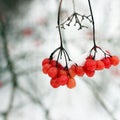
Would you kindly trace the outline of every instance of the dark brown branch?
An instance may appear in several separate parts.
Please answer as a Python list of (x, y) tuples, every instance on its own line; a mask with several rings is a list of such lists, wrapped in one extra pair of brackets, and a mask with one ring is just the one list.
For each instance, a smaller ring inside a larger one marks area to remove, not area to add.
[[(82, 23), (85, 19), (89, 21), (91, 24), (92, 21), (89, 17), (92, 15), (84, 16), (86, 15), (82, 15), (76, 12), (73, 13), (73, 14), (68, 17), (65, 21), (60, 24), (60, 27), (64, 29), (65, 29), (65, 25), (70, 26), (73, 21), (74, 18), (75, 20), (74, 26), (76, 26), (77, 23), (79, 26), (78, 30), (82, 29), (83, 28), (89, 28), (86, 26), (82, 24), (84, 23)], [(57, 25), (57, 27), (58, 27), (58, 26)]]
[(10, 57), (8, 48), (8, 44), (6, 36), (6, 25), (4, 21), (0, 20), (1, 26), (1, 34), (3, 46), (4, 51), (4, 55), (7, 63), (7, 67), (10, 73), (12, 78), (11, 77), (12, 83), (12, 90), (9, 103), (7, 111), (4, 113), (4, 119), (6, 120), (9, 118), (7, 118), (12, 108), (13, 102), (14, 102), (15, 92), (15, 88), (17, 85), (17, 76), (14, 70), (14, 67)]
[(88, 0), (88, 3), (89, 7), (92, 20), (93, 28), (93, 40), (94, 46), (96, 46), (95, 33), (95, 25), (93, 13), (90, 0)]

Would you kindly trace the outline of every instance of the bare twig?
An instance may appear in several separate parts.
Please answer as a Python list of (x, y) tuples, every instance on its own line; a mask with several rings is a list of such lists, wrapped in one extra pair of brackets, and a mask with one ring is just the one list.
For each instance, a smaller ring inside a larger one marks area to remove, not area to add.
[(103, 100), (98, 91), (96, 87), (93, 86), (91, 82), (85, 79), (82, 80), (85, 82), (85, 83), (91, 90), (93, 94), (97, 100), (106, 112), (109, 116), (110, 116), (111, 120), (117, 120), (114, 116), (112, 112), (112, 111), (109, 110), (109, 109)]
[[(85, 19), (89, 21), (91, 24), (92, 20), (88, 17), (91, 17), (91, 15), (85, 16), (87, 15), (82, 15), (76, 12), (73, 13), (73, 14), (68, 17), (65, 21), (60, 24), (60, 27), (64, 29), (65, 29), (65, 25), (70, 26), (73, 21), (74, 18), (75, 20), (74, 26), (76, 26), (78, 23), (79, 27), (78, 30), (82, 29), (83, 28), (89, 28), (81, 23), (85, 20)], [(57, 25), (57, 27), (58, 27), (58, 26)]]
[(49, 109), (46, 108), (42, 102), (41, 100), (40, 102), (40, 99), (34, 97), (30, 92), (19, 86), (18, 85), (18, 89), (29, 97), (31, 101), (32, 100), (35, 104), (36, 102), (39, 106), (40, 104), (40, 106), (45, 112), (45, 114), (46, 120), (51, 120), (49, 114)]
[[(10, 113), (13, 108), (13, 104), (15, 96), (15, 90), (17, 89), (21, 90), (24, 94), (28, 95), (28, 96), (32, 101), (33, 102), (38, 103), (43, 110), (45, 114), (46, 120), (50, 120), (49, 114), (49, 110), (46, 108), (45, 107), (43, 103), (42, 105), (42, 103), (38, 98), (34, 98), (31, 93), (30, 93), (24, 89), (18, 86), (17, 79), (18, 81), (18, 75), (15, 71), (14, 65), (12, 60), (11, 60), (8, 48), (8, 42), (6, 36), (6, 24), (2, 21), (0, 19), (0, 22), (2, 26), (2, 28), (0, 32), (1, 34), (3, 46), (5, 58), (8, 66), (7, 67), (7, 68), (9, 71), (11, 75), (11, 80), (12, 86), (11, 90), (12, 89), (9, 102), (7, 111), (3, 112), (0, 113), (0, 116), (1, 114), (4, 118), (4, 120), (8, 120), (9, 117), (8, 117)], [(20, 73), (18, 74), (20, 75), (24, 73), (22, 72)], [(26, 74), (28, 74), (27, 72)]]
[(3, 46), (5, 58), (8, 66), (7, 67), (9, 71), (11, 74), (12, 79), (11, 77), (12, 83), (12, 90), (9, 103), (7, 111), (4, 113), (4, 119), (7, 120), (7, 118), (12, 108), (13, 103), (15, 95), (15, 88), (17, 85), (17, 76), (14, 70), (14, 67), (12, 62), (10, 58), (8, 47), (8, 44), (6, 36), (6, 28), (5, 21), (4, 23), (1, 19), (0, 23), (1, 21), (1, 34)]

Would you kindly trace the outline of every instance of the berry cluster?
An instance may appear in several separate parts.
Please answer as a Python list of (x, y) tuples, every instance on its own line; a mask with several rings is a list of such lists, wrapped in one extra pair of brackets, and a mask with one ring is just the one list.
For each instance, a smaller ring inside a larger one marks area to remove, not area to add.
[[(43, 60), (42, 65), (42, 69), (43, 73), (48, 74), (49, 77), (51, 77), (50, 83), (53, 88), (58, 88), (59, 86), (63, 86), (65, 85), (69, 88), (73, 88), (77, 85), (76, 84), (74, 77), (76, 74), (73, 69), (75, 67), (72, 67), (69, 69), (65, 67), (64, 67), (57, 61), (47, 58)], [(83, 71), (83, 73), (81, 75), (85, 73)]]
[(90, 77), (94, 76), (96, 70), (98, 70), (109, 69), (113, 64), (113, 66), (117, 66), (119, 63), (119, 58), (117, 56), (113, 56), (105, 57), (99, 60), (95, 60), (94, 57), (90, 56), (86, 59), (86, 61), (84, 65), (84, 70), (87, 76)]
[(76, 86), (76, 82), (74, 77), (76, 76), (76, 75), (81, 77), (85, 74), (89, 77), (93, 77), (95, 73), (96, 69), (98, 72), (98, 70), (109, 69), (113, 64), (113, 66), (117, 66), (118, 65), (120, 60), (119, 59), (117, 56), (110, 56), (112, 55), (103, 58), (99, 60), (95, 60), (93, 56), (91, 55), (87, 57), (85, 62), (83, 66), (82, 66), (75, 64), (71, 65), (68, 69), (68, 67), (62, 67), (64, 66), (57, 61), (50, 58), (45, 58), (42, 62), (42, 70), (44, 74), (48, 74), (49, 77), (51, 77), (50, 83), (53, 88), (59, 88), (57, 87), (66, 85), (69, 88), (74, 88)]
[[(58, 12), (58, 17), (57, 26), (59, 34), (60, 40), (60, 46), (51, 53), (50, 57), (43, 60), (42, 63), (42, 69), (43, 73), (48, 74), (49, 77), (51, 78), (50, 83), (53, 88), (57, 88), (60, 86), (65, 86), (65, 85), (70, 89), (75, 87), (76, 85), (75, 77), (76, 75), (81, 77), (85, 74), (89, 77), (93, 77), (96, 71), (98, 70), (109, 69), (112, 65), (115, 66), (119, 64), (119, 59), (117, 56), (113, 56), (107, 51), (102, 50), (101, 48), (96, 45), (95, 36), (95, 28), (94, 19), (91, 6), (90, 0), (88, 0), (88, 2), (90, 10), (90, 15), (88, 16), (82, 15), (75, 12), (75, 7), (74, 0), (73, 0), (74, 12), (66, 21), (61, 24), (60, 22), (60, 18), (61, 10), (62, 0), (60, 0), (60, 2)], [(63, 40), (62, 35), (61, 28), (65, 28), (64, 26), (67, 22), (69, 27), (70, 25), (73, 20), (74, 17), (75, 19), (75, 25), (77, 24), (79, 25), (79, 29), (81, 29), (86, 26), (83, 25), (82, 22), (85, 18), (89, 20), (92, 24), (93, 28), (93, 44), (94, 44), (90, 52), (83, 65), (79, 65), (76, 63), (75, 63), (70, 66), (69, 67), (69, 62), (71, 62), (72, 61), (69, 56), (69, 55), (63, 46)], [(104, 56), (101, 58), (103, 59), (97, 59), (98, 50), (100, 50), (103, 54)], [(65, 62), (65, 63), (64, 67), (60, 62), (59, 60), (61, 60)], [(57, 58), (54, 57), (55, 54), (57, 54)], [(79, 17), (81, 17), (81, 20), (79, 20)], [(89, 18), (90, 16), (91, 18), (91, 19)]]

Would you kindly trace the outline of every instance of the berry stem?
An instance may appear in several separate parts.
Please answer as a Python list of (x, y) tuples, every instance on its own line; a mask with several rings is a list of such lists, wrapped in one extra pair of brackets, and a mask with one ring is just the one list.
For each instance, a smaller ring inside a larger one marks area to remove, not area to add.
[(62, 51), (60, 50), (58, 54), (57, 60), (57, 64), (58, 62), (61, 57), (61, 55)]
[(62, 47), (58, 47), (58, 48), (54, 50), (51, 54), (49, 58), (52, 59), (53, 59), (53, 55)]
[(63, 49), (66, 54), (69, 61), (72, 61), (69, 55), (65, 49), (63, 47)]
[(89, 7), (92, 20), (93, 30), (93, 38), (94, 48), (96, 52), (96, 46), (95, 33), (95, 24), (94, 20), (93, 13), (90, 0), (88, 0)]
[(103, 53), (105, 58), (108, 57), (106, 56), (112, 57), (110, 53), (108, 53), (102, 49), (102, 48), (98, 46), (94, 46), (90, 51), (89, 57), (90, 55), (91, 57), (93, 50), (94, 52), (93, 59), (95, 59), (97, 51), (98, 48), (102, 53)]
[(65, 68), (69, 69), (68, 68), (68, 63), (65, 51), (63, 49), (63, 52), (66, 64)]
[(63, 43), (61, 30), (60, 22), (61, 10), (62, 0), (60, 0), (58, 11), (58, 17), (57, 22), (58, 28), (60, 39), (60, 45), (62, 49), (63, 47)]

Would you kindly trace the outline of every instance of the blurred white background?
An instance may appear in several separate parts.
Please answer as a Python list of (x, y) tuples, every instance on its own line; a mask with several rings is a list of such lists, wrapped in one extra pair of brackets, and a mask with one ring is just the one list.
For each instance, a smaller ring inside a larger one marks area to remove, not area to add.
[[(50, 79), (48, 76), (43, 74), (41, 70), (41, 63), (43, 59), (49, 57), (50, 53), (59, 46), (59, 37), (57, 29), (57, 16), (59, 0), (43, 0), (19, 1), (14, 4), (8, 0), (0, 0), (0, 120), (120, 120), (120, 66), (114, 67), (109, 68), (111, 69), (96, 72), (95, 76), (91, 78), (85, 77), (76, 77), (77, 84), (76, 88), (71, 90), (66, 87), (62, 87), (55, 89), (52, 88), (49, 83)], [(96, 31), (96, 42), (102, 49), (110, 51), (114, 55), (120, 56), (120, 18), (119, 14), (120, 10), (120, 0), (91, 0), (94, 17), (95, 21)], [(65, 46), (72, 59), (77, 62), (86, 54), (87, 54), (92, 47), (92, 28), (91, 24), (86, 22), (86, 24), (89, 28), (88, 29), (84, 28), (79, 31), (73, 25), (69, 27), (66, 26), (66, 30), (63, 30), (64, 34)], [(75, 0), (76, 8), (77, 12), (89, 15), (89, 10), (87, 0)], [(63, 4), (62, 9), (64, 14), (68, 16), (72, 14), (73, 11), (72, 6), (72, 0), (63, 0)]]

